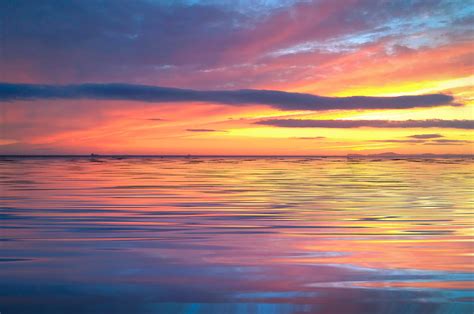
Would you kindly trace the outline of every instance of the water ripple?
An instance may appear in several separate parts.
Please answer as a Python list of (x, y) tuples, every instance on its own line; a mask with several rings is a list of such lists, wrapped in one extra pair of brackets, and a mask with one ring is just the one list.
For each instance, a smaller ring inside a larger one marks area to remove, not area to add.
[(102, 158), (0, 158), (0, 264), (0, 311), (7, 313), (367, 313), (472, 313), (473, 268), (472, 231), (474, 196), (474, 159), (412, 159), (278, 158), (216, 158)]

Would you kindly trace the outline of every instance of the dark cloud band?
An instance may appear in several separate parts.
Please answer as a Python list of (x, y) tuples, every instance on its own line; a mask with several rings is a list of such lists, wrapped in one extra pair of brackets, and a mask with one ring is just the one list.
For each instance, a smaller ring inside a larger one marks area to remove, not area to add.
[(382, 120), (308, 120), (286, 119), (273, 119), (269, 120), (264, 120), (256, 122), (256, 124), (266, 125), (279, 127), (296, 128), (358, 128), (362, 127), (379, 128), (443, 128), (466, 129), (474, 129), (474, 120), (440, 120), (436, 119), (426, 120), (408, 120), (404, 121)]
[(420, 107), (431, 107), (447, 105), (454, 105), (452, 96), (441, 94), (434, 94), (413, 96), (379, 97), (354, 96), (350, 97), (325, 97), (317, 95), (270, 90), (255, 90), (251, 89), (239, 90), (194, 90), (142, 85), (122, 84), (89, 84), (67, 85), (44, 85), (0, 83), (0, 101), (29, 100), (70, 99), (117, 100), (122, 100), (161, 103), (159, 102), (209, 102), (233, 105), (260, 104), (283, 110), (312, 110), (316, 111), (329, 110), (374, 109), (404, 109)]

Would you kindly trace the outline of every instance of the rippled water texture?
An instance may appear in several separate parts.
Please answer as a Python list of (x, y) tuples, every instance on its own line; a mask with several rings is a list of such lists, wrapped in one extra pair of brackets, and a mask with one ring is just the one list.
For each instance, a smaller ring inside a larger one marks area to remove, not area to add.
[(0, 256), (0, 313), (16, 313), (344, 313), (469, 313), (473, 311), (472, 278), (473, 262), (472, 221), (474, 163), (472, 159), (414, 159), (274, 158), (52, 158), (4, 159), (0, 160), (1, 249)]

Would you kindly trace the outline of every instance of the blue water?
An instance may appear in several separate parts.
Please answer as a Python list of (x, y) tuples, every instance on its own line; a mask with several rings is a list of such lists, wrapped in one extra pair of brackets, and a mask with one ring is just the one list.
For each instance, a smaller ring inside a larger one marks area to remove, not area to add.
[(348, 313), (473, 313), (472, 290), (474, 257), (472, 237), (473, 215), (474, 161), (469, 158), (422, 159), (326, 158), (145, 158), (4, 158), (0, 159), (0, 313)]

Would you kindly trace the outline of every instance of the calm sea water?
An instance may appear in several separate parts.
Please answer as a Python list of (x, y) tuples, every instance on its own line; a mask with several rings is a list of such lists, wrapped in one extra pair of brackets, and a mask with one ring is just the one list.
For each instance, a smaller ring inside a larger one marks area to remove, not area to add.
[(13, 159), (2, 158), (0, 162), (0, 313), (219, 313), (473, 313), (472, 287), (474, 254), (472, 238), (473, 216), (474, 161), (470, 159), (398, 159), (294, 158), (48, 158)]

